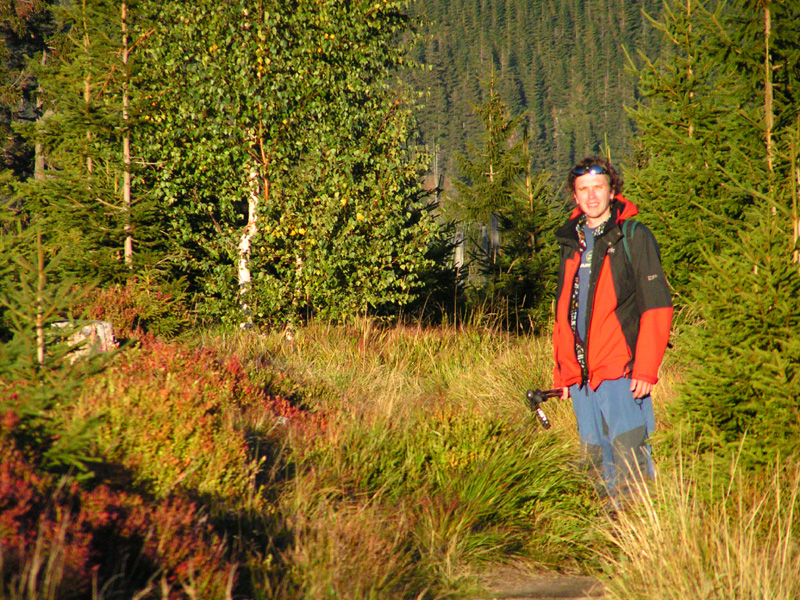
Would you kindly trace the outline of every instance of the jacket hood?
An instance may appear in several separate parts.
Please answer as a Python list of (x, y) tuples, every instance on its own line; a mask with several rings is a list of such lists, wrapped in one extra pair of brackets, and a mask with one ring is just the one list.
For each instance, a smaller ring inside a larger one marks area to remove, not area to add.
[[(612, 201), (611, 210), (611, 219), (618, 224), (638, 214), (638, 208), (631, 202), (622, 196), (622, 194), (617, 194)], [(569, 217), (572, 222), (584, 212), (577, 204)]]

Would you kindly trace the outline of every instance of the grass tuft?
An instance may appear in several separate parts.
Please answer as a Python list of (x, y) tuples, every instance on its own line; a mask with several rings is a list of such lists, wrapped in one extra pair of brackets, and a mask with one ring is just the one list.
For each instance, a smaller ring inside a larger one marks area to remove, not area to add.
[(670, 467), (662, 469), (659, 477), (652, 486), (639, 488), (634, 506), (620, 518), (613, 528), (614, 553), (606, 556), (606, 566), (611, 575), (607, 584), (610, 598), (624, 600), (676, 600), (688, 598), (730, 599), (761, 598), (788, 600), (800, 597), (800, 546), (797, 541), (800, 525), (798, 517), (800, 482), (800, 469), (797, 464), (777, 466), (771, 478), (757, 480), (734, 463), (726, 477), (709, 471), (714, 462), (681, 453)]

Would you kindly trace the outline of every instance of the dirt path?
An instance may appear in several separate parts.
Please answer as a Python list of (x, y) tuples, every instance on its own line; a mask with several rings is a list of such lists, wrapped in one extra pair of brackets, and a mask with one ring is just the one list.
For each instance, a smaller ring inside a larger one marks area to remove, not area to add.
[(601, 600), (604, 594), (603, 587), (599, 581), (590, 576), (564, 575), (551, 573), (530, 571), (513, 567), (505, 567), (495, 571), (491, 575), (484, 578), (482, 583), (485, 587), (487, 593), (472, 598), (472, 600), (501, 600), (505, 599), (524, 600), (550, 600), (563, 599), (586, 600)]

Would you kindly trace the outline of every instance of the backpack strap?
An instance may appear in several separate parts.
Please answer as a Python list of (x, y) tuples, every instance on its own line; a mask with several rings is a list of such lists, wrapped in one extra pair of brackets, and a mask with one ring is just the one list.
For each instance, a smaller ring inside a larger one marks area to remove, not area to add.
[(628, 236), (632, 239), (638, 221), (626, 220), (622, 223), (623, 242), (624, 248), (629, 262), (631, 261), (631, 257), (630, 250), (628, 242)]

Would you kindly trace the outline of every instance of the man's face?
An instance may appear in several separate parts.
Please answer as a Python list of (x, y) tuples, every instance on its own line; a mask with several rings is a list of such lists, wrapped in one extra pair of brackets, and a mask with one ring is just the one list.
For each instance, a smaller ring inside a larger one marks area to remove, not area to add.
[(573, 198), (586, 216), (588, 227), (594, 228), (607, 220), (610, 214), (610, 207), (614, 194), (610, 186), (608, 175), (587, 173), (576, 178), (574, 184)]

